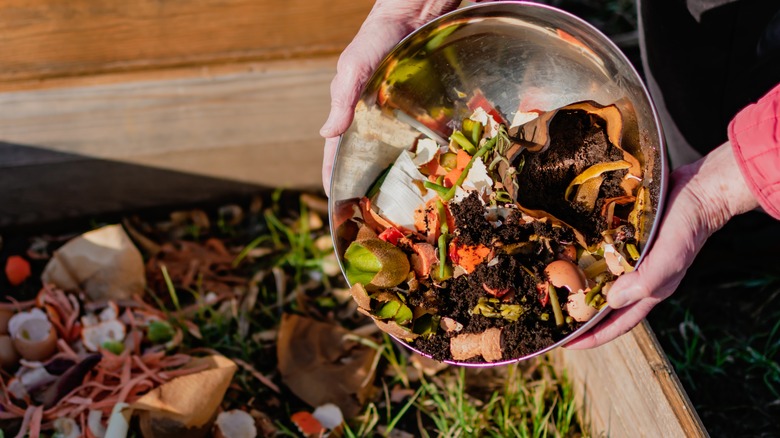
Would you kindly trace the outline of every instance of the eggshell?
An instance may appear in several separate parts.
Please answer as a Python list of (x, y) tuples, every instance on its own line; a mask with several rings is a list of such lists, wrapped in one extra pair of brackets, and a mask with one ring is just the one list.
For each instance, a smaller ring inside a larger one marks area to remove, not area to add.
[[(223, 412), (219, 414), (215, 422), (215, 437), (220, 438), (253, 438), (257, 436), (257, 430), (254, 418), (246, 412), (241, 410), (236, 409), (229, 411)], [(317, 432), (322, 432), (323, 429), (321, 425)], [(295, 414), (293, 414), (293, 421), (295, 421)]]
[(13, 310), (4, 309), (0, 309), (0, 334), (8, 334), (9, 332), (8, 327), (8, 323), (10, 319), (14, 314)]
[(126, 335), (126, 328), (124, 324), (118, 320), (114, 319), (83, 327), (82, 332), (82, 341), (86, 349), (90, 351), (97, 352), (105, 342), (112, 342), (114, 341), (123, 342)]
[(586, 294), (587, 289), (576, 293), (569, 294), (569, 296), (565, 308), (566, 312), (576, 321), (580, 322), (584, 322), (589, 320), (598, 313), (598, 309), (592, 307), (585, 302)]
[(33, 318), (29, 318), (19, 324), (16, 331), (12, 332), (12, 342), (17, 352), (25, 359), (31, 361), (42, 361), (52, 356), (56, 351), (57, 338), (55, 330), (52, 324), (47, 319)]
[(564, 287), (568, 289), (570, 293), (576, 293), (587, 287), (587, 281), (583, 271), (576, 265), (566, 260), (556, 260), (548, 265), (545, 269), (545, 272), (553, 286), (560, 288)]
[(7, 369), (11, 368), (16, 365), (19, 361), (19, 356), (14, 347), (10, 336), (4, 334), (0, 336), (0, 368)]

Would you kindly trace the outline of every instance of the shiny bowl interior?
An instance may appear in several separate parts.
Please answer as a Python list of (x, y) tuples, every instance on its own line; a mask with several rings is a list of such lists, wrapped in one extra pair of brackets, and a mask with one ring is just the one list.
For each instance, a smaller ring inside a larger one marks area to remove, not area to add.
[[(640, 160), (653, 204), (644, 219), (647, 230), (639, 249), (643, 256), (653, 239), (667, 181), (667, 167), (660, 123), (648, 93), (639, 75), (624, 55), (607, 37), (583, 20), (555, 8), (530, 2), (491, 2), (460, 9), (431, 21), (402, 40), (380, 64), (365, 88), (357, 105), (354, 121), (341, 138), (333, 169), (330, 194), (331, 220), (335, 205), (342, 201), (363, 196), (380, 173), (422, 133), (434, 138), (448, 139), (452, 123), (469, 116), (468, 100), (484, 97), (510, 122), (518, 111), (551, 110), (579, 101), (590, 100), (602, 105), (616, 104), (624, 117), (623, 147)], [(493, 366), (527, 359), (569, 342), (594, 326), (610, 309), (606, 307), (582, 327), (557, 343), (527, 356), (485, 365)], [(350, 242), (342, 239), (332, 230), (339, 261)], [(471, 363), (449, 362), (462, 365), (476, 365)]]

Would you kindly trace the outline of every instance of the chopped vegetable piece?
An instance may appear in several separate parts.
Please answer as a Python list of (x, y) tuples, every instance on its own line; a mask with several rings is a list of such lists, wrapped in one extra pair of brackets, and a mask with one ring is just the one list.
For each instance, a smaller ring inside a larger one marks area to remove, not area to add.
[(374, 197), (379, 191), (386, 178), (392, 167), (392, 164), (382, 171), (382, 172), (377, 178), (365, 196), (370, 199)]
[(476, 121), (468, 118), (463, 120), (462, 126), (463, 124), (464, 135), (467, 135), (472, 145), (479, 145), (482, 135), (483, 131), (483, 127), (482, 123)]
[(389, 301), (382, 304), (374, 313), (375, 316), (382, 319), (389, 319), (394, 318), (403, 304), (399, 301)]
[(481, 264), (490, 253), (491, 249), (481, 244), (476, 245), (456, 245), (457, 265), (463, 268), (468, 273), (472, 273), (477, 265)]
[(466, 152), (471, 155), (476, 154), (477, 150), (474, 144), (472, 144), (470, 140), (460, 131), (454, 131), (450, 138)]
[(439, 161), (440, 165), (449, 171), (457, 167), (458, 162), (456, 157), (458, 156), (452, 152), (448, 152), (441, 155)]
[(172, 326), (166, 321), (162, 321), (154, 320), (149, 323), (148, 327), (147, 336), (150, 341), (154, 343), (164, 343), (170, 341), (173, 337), (175, 332)]
[(550, 304), (552, 308), (555, 319), (556, 325), (560, 327), (564, 324), (565, 320), (562, 311), (558, 298), (557, 292), (555, 286), (548, 282), (548, 291)]
[(398, 240), (404, 237), (404, 234), (395, 227), (389, 227), (379, 234), (378, 238), (394, 245), (398, 245)]
[(640, 257), (639, 251), (635, 245), (631, 243), (627, 243), (625, 247), (629, 255), (632, 259), (632, 260), (637, 261)]
[(480, 297), (477, 304), (473, 309), (471, 313), (490, 318), (500, 318), (512, 321), (516, 321), (528, 310), (519, 304), (509, 304), (503, 303), (497, 298), (492, 298)]
[(444, 201), (449, 201), (454, 197), (457, 187), (461, 185), (467, 176), (470, 169), (476, 159), (482, 157), (494, 147), (500, 136), (498, 135), (489, 140), (477, 151), (463, 170), (460, 176), (452, 187), (442, 199)]
[(597, 295), (601, 292), (603, 285), (602, 283), (598, 283), (598, 284), (589, 290), (586, 295), (585, 300), (586, 304), (591, 305), (592, 302)]
[(423, 182), (424, 186), (424, 187), (428, 189), (433, 190), (441, 197), (442, 197), (446, 196), (449, 191), (450, 190), (446, 187), (442, 185), (428, 181)]
[(22, 257), (17, 255), (12, 255), (6, 260), (5, 271), (6, 276), (9, 282), (13, 286), (17, 286), (23, 283), (31, 274), (31, 270), (30, 263)]
[(351, 284), (357, 283), (370, 284), (379, 287), (393, 287), (404, 281), (411, 268), (406, 254), (392, 244), (376, 238), (352, 242), (346, 251), (344, 257), (346, 275)]
[(424, 336), (435, 334), (437, 331), (441, 320), (440, 316), (428, 313), (425, 313), (419, 317), (414, 320), (412, 331), (417, 334)]
[(121, 354), (124, 350), (124, 343), (120, 341), (106, 341), (100, 346), (104, 349), (116, 355)]

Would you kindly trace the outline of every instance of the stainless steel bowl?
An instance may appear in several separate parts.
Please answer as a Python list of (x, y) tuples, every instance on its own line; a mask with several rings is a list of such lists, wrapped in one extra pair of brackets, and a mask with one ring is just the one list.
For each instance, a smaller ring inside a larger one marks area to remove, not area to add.
[[(380, 64), (365, 88), (358, 103), (353, 123), (341, 138), (333, 169), (330, 196), (331, 220), (337, 203), (364, 195), (378, 175), (422, 133), (446, 140), (451, 120), (459, 121), (471, 114), (466, 102), (481, 94), (510, 122), (518, 111), (551, 110), (579, 101), (591, 100), (603, 105), (616, 104), (624, 116), (623, 147), (639, 159), (644, 171), (644, 183), (651, 191), (652, 206), (645, 218), (646, 234), (639, 247), (643, 256), (653, 240), (666, 189), (667, 167), (660, 123), (648, 93), (639, 75), (621, 51), (603, 34), (580, 18), (555, 8), (530, 2), (492, 2), (459, 9), (429, 22), (402, 40)], [(527, 359), (569, 342), (590, 329), (610, 311), (607, 307), (582, 327), (555, 344), (526, 356), (484, 365), (493, 366)], [(338, 238), (336, 230), (332, 230), (339, 261), (350, 242)], [(476, 365), (471, 363), (448, 362), (461, 365)]]

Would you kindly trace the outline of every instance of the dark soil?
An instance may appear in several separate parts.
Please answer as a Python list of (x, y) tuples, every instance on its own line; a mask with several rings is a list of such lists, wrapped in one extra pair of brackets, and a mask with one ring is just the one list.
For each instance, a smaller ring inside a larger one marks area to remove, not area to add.
[[(533, 234), (551, 241), (549, 248), (540, 241), (531, 242), (527, 249), (517, 254), (498, 254), (496, 264), (481, 263), (471, 274), (459, 276), (448, 281), (442, 287), (412, 294), (409, 301), (435, 303), (440, 315), (451, 318), (463, 324), (464, 328), (460, 333), (478, 333), (492, 327), (502, 328), (502, 347), (504, 359), (519, 358), (538, 351), (563, 338), (582, 324), (574, 322), (556, 328), (549, 302), (544, 307), (540, 302), (536, 285), (545, 279), (543, 272), (545, 266), (554, 260), (560, 242), (572, 242), (573, 236), (572, 231), (537, 221), (526, 225), (519, 212), (513, 212), (496, 228), (485, 217), (485, 208), (476, 193), (472, 193), (459, 204), (451, 204), (457, 232), (456, 238), (464, 244), (471, 245), (481, 244), (495, 248), (508, 244), (528, 241)], [(502, 297), (502, 303), (520, 305), (525, 311), (517, 321), (473, 315), (472, 310), (482, 298), (490, 298), (484, 287), (495, 289), (509, 288), (510, 292)], [(451, 360), (448, 337), (455, 335), (440, 333), (424, 339), (419, 339), (414, 342), (415, 347), (439, 360)], [(561, 294), (560, 301), (565, 302), (567, 297)]]
[(564, 195), (567, 187), (574, 178), (592, 165), (608, 161), (617, 161), (623, 158), (622, 151), (609, 143), (607, 139), (604, 121), (583, 111), (559, 111), (552, 120), (549, 127), (550, 145), (545, 151), (537, 153), (526, 153), (524, 166), (518, 177), (518, 195), (520, 204), (529, 209), (544, 210), (582, 232), (589, 245), (601, 240), (601, 234), (607, 227), (599, 212), (605, 198), (624, 195), (620, 182), (627, 172), (623, 170), (605, 173), (595, 208), (592, 213), (579, 204), (565, 199)]

